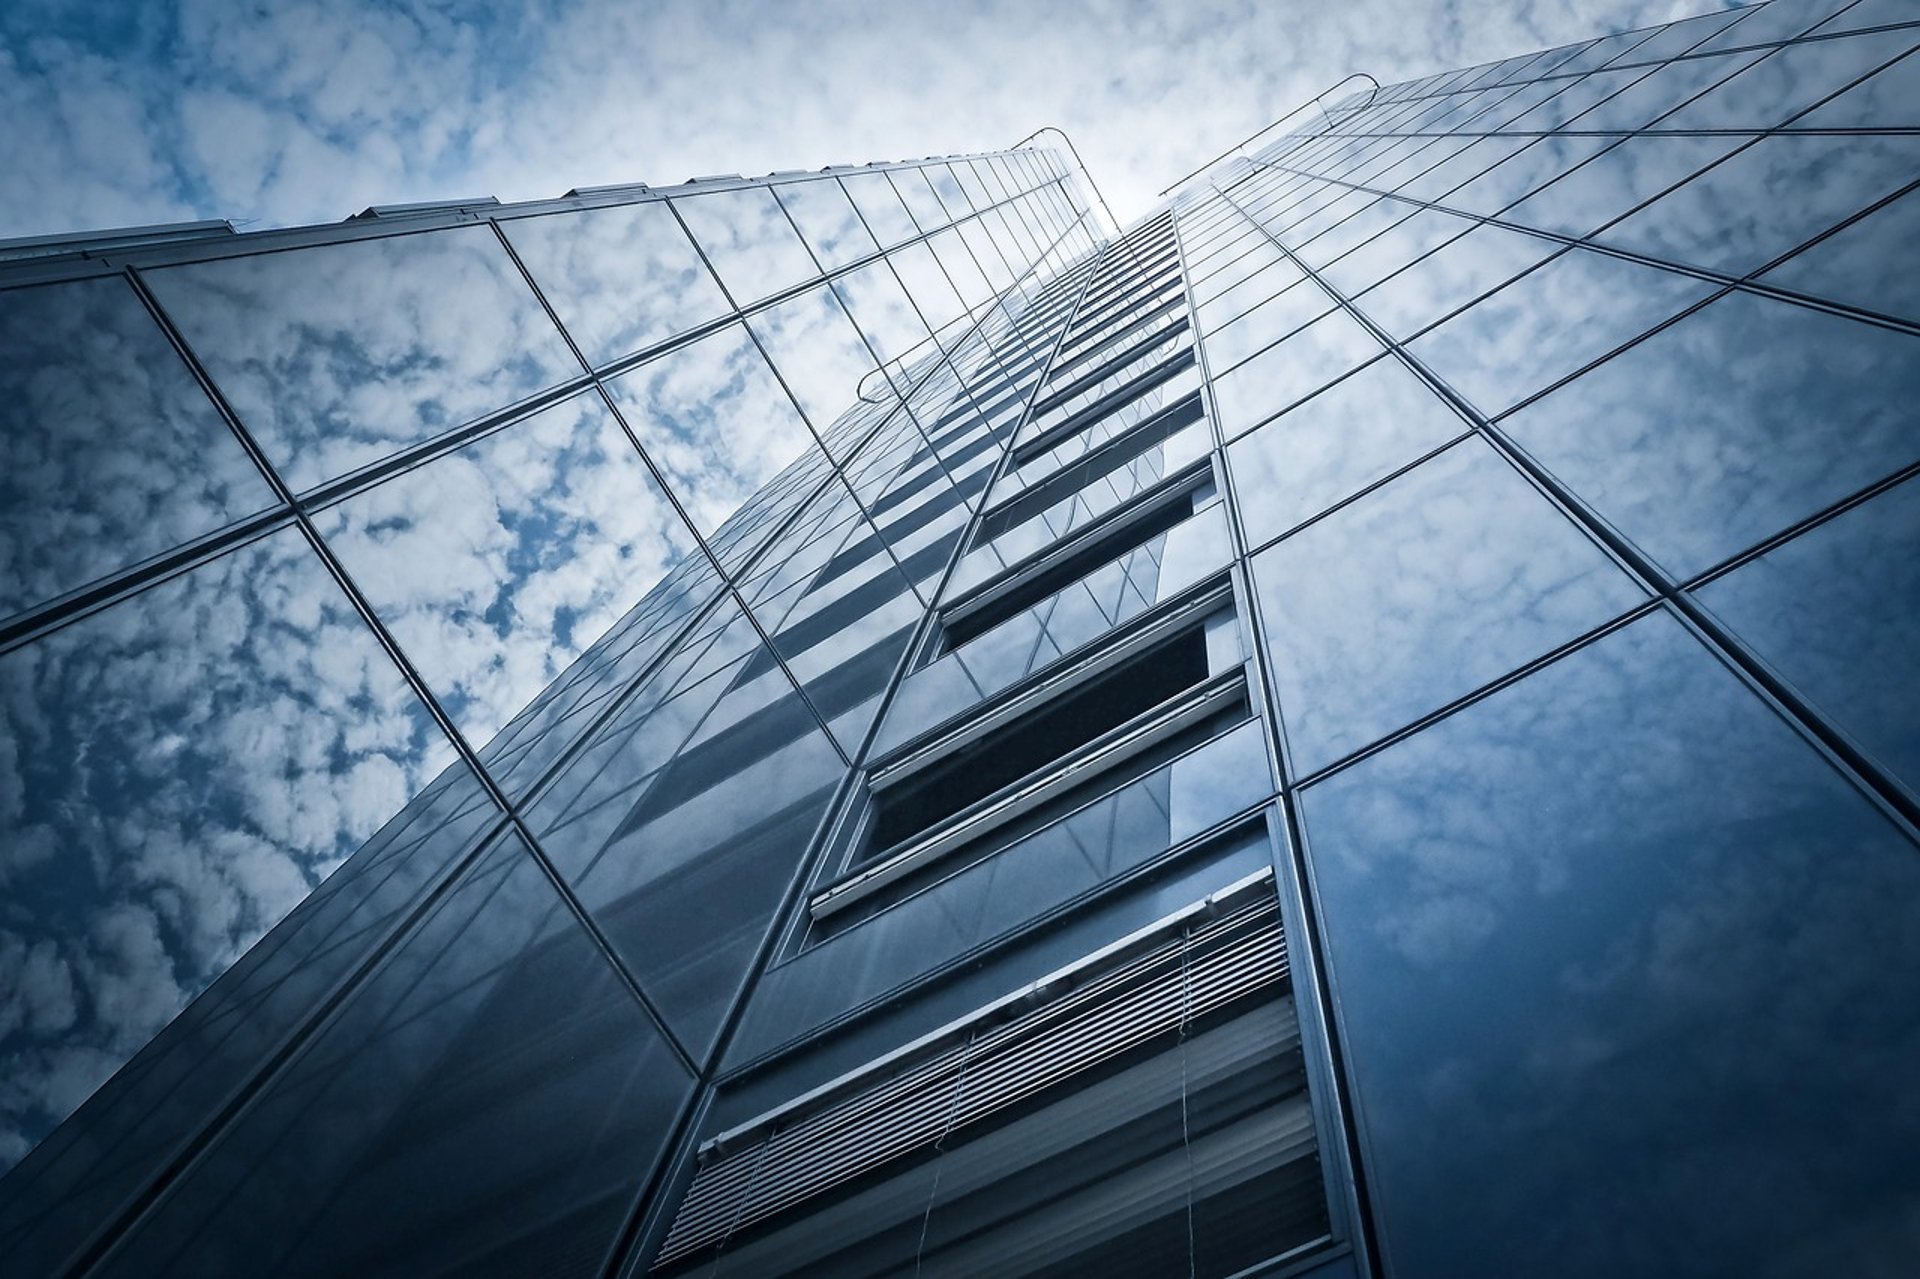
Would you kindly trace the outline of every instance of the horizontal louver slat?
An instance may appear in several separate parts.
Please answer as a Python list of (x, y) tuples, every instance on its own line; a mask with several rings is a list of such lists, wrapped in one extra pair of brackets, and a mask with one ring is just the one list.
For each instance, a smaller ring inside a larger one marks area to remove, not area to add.
[(1230, 912), (997, 1026), (812, 1114), (794, 1120), (750, 1147), (718, 1156), (699, 1169), (654, 1264), (656, 1269), (720, 1242), (736, 1230), (774, 1217), (830, 1189), (1036, 1095), (1053, 1085), (1286, 976), (1287, 958), (1275, 901), (1269, 898)]

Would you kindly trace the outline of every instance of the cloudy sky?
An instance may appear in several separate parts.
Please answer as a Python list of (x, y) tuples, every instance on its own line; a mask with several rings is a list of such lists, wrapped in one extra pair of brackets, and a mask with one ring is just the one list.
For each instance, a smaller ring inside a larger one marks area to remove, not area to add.
[(497, 3), (354, 0), (11, 0), (0, 7), (0, 173), (0, 237), (182, 219), (227, 217), (243, 228), (334, 220), (369, 204), (489, 195), (509, 200), (555, 196), (572, 186), (686, 178), (1000, 149), (1049, 122), (1069, 131), (1121, 219), (1140, 213), (1173, 178), (1354, 70), (1388, 82), (1705, 11), (1720, 0), (1521, 0), (1491, 5), (1452, 0), (1201, 0), (1155, 5), (1113, 0), (854, 1), (790, 4), (761, 0), (509, 0)]

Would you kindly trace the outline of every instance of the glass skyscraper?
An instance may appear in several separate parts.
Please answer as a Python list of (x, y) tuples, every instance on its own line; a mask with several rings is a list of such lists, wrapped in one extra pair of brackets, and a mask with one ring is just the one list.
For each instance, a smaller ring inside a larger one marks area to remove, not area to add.
[(1920, 14), (1891, 0), (1780, 0), (1328, 99), (1115, 228), (1052, 148), (496, 202), (377, 207), (337, 225), (238, 235), (217, 222), (0, 245), (0, 1161), (0, 1273), (10, 1275), (430, 1274), (699, 1275), (1903, 1275), (1920, 1262), (1920, 966), (1909, 958), (1920, 909), (1920, 276)]

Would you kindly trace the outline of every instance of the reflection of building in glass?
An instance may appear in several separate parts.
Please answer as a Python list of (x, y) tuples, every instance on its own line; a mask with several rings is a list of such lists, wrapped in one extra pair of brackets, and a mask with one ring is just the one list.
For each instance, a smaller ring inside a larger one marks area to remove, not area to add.
[(12, 248), (0, 272), (0, 824), (0, 1252), (15, 1273), (1185, 1274), (1903, 1274), (1920, 1249), (1917, 966), (1900, 960), (1920, 906), (1920, 582), (1914, 233), (1920, 178), (1920, 24), (1878, 0), (1778, 0), (1381, 89), (1209, 171), (1121, 235), (1100, 224), (1052, 151), (581, 193), (541, 204), (385, 209), (338, 226), (235, 237), (202, 227)]

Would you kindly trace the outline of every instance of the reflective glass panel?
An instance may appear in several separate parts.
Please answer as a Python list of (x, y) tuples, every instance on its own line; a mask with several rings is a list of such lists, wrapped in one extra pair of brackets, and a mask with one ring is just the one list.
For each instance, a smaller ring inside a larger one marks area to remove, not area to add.
[(1624, 629), (1302, 793), (1304, 826), (1387, 1260), (1394, 1274), (1708, 1275), (1810, 1272), (1897, 1273), (1914, 1251), (1911, 1153), (1920, 1137), (1908, 1066), (1920, 1026), (1920, 969), (1901, 962), (1920, 903), (1917, 850), (1673, 621), (1660, 613)]
[(1356, 295), (1433, 249), (1473, 228), (1476, 224), (1465, 218), (1431, 209), (1422, 209), (1392, 229), (1329, 264), (1323, 272), (1324, 278), (1334, 287), (1351, 296)]
[(822, 434), (836, 458), (844, 457), (848, 447), (837, 439), (829, 425), (860, 402), (863, 389), (876, 401), (890, 400), (889, 380), (876, 370), (875, 358), (832, 290), (822, 286), (753, 315), (748, 323), (811, 424)]
[(1407, 338), (1476, 298), (1496, 288), (1559, 250), (1557, 242), (1485, 223), (1411, 265), (1359, 297), (1355, 304), (1371, 319), (1393, 335)]
[(919, 311), (886, 261), (876, 261), (834, 279), (832, 286), (877, 356), (885, 360), (898, 360), (909, 353), (924, 354), (929, 333)]
[(1886, 269), (1920, 239), (1920, 193), (1911, 192), (1812, 246), (1761, 276), (1761, 282), (1910, 321), (1920, 320), (1920, 271)]
[(1433, 392), (1395, 360), (1380, 360), (1306, 401), (1231, 445), (1228, 453), (1241, 515), (1250, 545), (1256, 547), (1462, 433), (1467, 425)]
[(224, 259), (149, 271), (145, 279), (240, 418), (295, 490), (307, 488), (524, 399), (582, 371), (490, 227), (456, 228)]
[(1310, 279), (1300, 278), (1298, 282), (1205, 337), (1205, 345), (1210, 369), (1216, 377), (1263, 349), (1332, 310), (1336, 303), (1324, 290)]
[(1506, 423), (1514, 439), (1677, 577), (1684, 579), (1904, 465), (1919, 453), (1911, 426), (1914, 397), (1920, 393), (1920, 344), (1908, 334), (1735, 291), (1521, 411)]
[[(1888, 128), (1911, 127), (1920, 121), (1920, 57), (1911, 51), (1865, 79), (1790, 122), (1792, 128)], [(1903, 31), (1887, 32), (1873, 38), (1887, 42), (1882, 49), (1889, 54), (1900, 43), (1912, 42), (1917, 35), (1911, 26)], [(1842, 18), (1850, 19), (1868, 9), (1867, 3), (1855, 4)]]
[(868, 173), (842, 173), (839, 179), (875, 240), (885, 249), (917, 237), (919, 230), (884, 171)]
[(1412, 342), (1408, 349), (1489, 415), (1496, 415), (1533, 392), (1631, 340), (1713, 290), (1707, 282), (1575, 248), (1517, 280)]
[(927, 242), (969, 311), (975, 311), (992, 298), (994, 290), (982, 268), (956, 231), (948, 229), (937, 234)]
[(1694, 136), (1649, 134), (1627, 138), (1529, 196), (1501, 214), (1505, 220), (1579, 238), (1682, 181), (1743, 143), (1747, 139), (1721, 135)]
[(743, 306), (817, 275), (819, 269), (770, 188), (743, 188), (677, 198), (673, 202), (734, 302)]
[(1756, 559), (1704, 588), (1699, 596), (1748, 643), (1916, 793), (1920, 793), (1920, 681), (1915, 678), (1915, 654), (1920, 652), (1920, 561), (1913, 553), (1915, 532), (1920, 529), (1920, 484), (1911, 479)]
[(1920, 138), (1900, 136), (1773, 136), (1763, 139), (1687, 182), (1655, 203), (1601, 233), (1599, 241), (1655, 257), (1742, 276), (1783, 255), (1842, 220), (1909, 183), (1920, 171)]
[(504, 1275), (545, 1267), (558, 1256), (598, 1258), (609, 1250), (692, 1080), (521, 843), (509, 837), (492, 850), (219, 1139), (205, 1162), (144, 1218), (104, 1271), (127, 1276), (260, 1272), (294, 1275), (417, 1275), (445, 1267), (456, 1239), (461, 1268)]
[(1273, 663), (1274, 688), (1299, 776), (1308, 774), (1632, 607), (1643, 597), (1632, 581), (1483, 442), (1470, 439), (1270, 548), (1253, 560)]
[[(171, 1022), (76, 1113), (29, 1154), (0, 1197), (0, 1242), (13, 1272), (51, 1275), (176, 1156), (183, 1134), (216, 1118), (297, 1029), (311, 1022), (328, 992), (372, 957), (432, 885), (490, 831), (500, 816), (473, 775), (457, 764), (448, 768)], [(33, 991), (34, 981), (9, 981), (12, 991)]]
[(558, 317), (590, 361), (597, 365), (655, 344), (725, 313), (729, 308), (723, 294), (666, 203), (654, 201), (504, 221), (500, 225)]
[(725, 566), (733, 568), (759, 543), (742, 527), (714, 537), (730, 518), (777, 473), (810, 455), (824, 463), (812, 434), (751, 338), (739, 326), (732, 327), (642, 365), (608, 384), (613, 400), (695, 526), (710, 539)]
[(831, 179), (787, 183), (776, 188), (777, 195), (823, 268), (831, 270), (873, 253), (877, 247), (839, 183)]
[(478, 747), (649, 591), (681, 557), (695, 550), (692, 537), (597, 394), (584, 393), (320, 513), (317, 526), (461, 730)]
[(1827, 40), (1805, 41), (1781, 47), (1658, 122), (1662, 129), (1769, 128), (1813, 105), (1896, 56), (1899, 49), (1876, 35), (1866, 34)]
[(1329, 313), (1212, 382), (1219, 423), (1226, 434), (1233, 435), (1278, 412), (1380, 353), (1379, 344), (1362, 326), (1343, 311)]
[(907, 206), (920, 230), (924, 232), (932, 232), (946, 225), (951, 219), (921, 169), (906, 168), (889, 170), (887, 176)]
[(0, 292), (0, 618), (82, 585), (92, 579), (274, 504), (272, 491), (125, 281), (111, 278)]
[(928, 326), (939, 331), (963, 315), (966, 310), (957, 291), (927, 244), (915, 244), (896, 250), (888, 258)]
[(687, 650), (599, 730), (529, 817), (541, 843), (599, 923), (614, 947), (696, 1057), (704, 1057), (845, 767), (815, 718), (734, 604), (726, 603), (717, 617), (723, 625), (712, 644)]
[(300, 534), (290, 528), (221, 557), (0, 658), (0, 798), (0, 875), (5, 878), (7, 909), (0, 919), (0, 986), (20, 1002), (0, 1041), (7, 1083), (0, 1091), (0, 1164), (16, 1161), (449, 762), (453, 752)]

